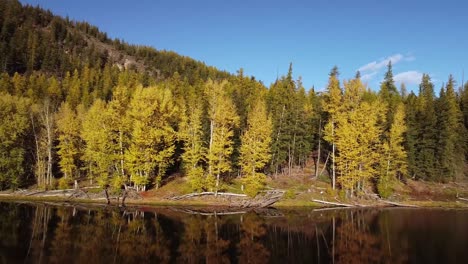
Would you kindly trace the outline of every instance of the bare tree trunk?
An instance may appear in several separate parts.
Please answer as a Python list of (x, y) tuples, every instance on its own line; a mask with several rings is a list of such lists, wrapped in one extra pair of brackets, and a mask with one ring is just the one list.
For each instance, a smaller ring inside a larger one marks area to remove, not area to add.
[[(215, 125), (213, 120), (211, 120), (210, 123), (210, 133), (209, 150), (209, 156), (211, 156), (213, 142), (213, 138), (214, 128)], [(212, 163), (211, 161), (209, 162), (208, 175), (212, 175)]]
[(216, 183), (215, 192), (215, 196), (219, 195), (218, 194), (219, 184), (220, 178), (220, 174), (218, 171), (216, 178)]
[(294, 131), (293, 138), (292, 149), (290, 149), (289, 166), (289, 176), (291, 175), (292, 167), (294, 163), (295, 150), (296, 146), (296, 134), (298, 118), (296, 117), (295, 123), (294, 126)]
[(108, 186), (106, 186), (104, 190), (107, 202), (107, 204), (110, 204), (110, 200), (108, 192)]
[[(280, 122), (277, 135), (276, 134), (276, 138), (275, 143), (277, 143), (279, 139), (281, 133), (283, 118), (285, 110), (285, 105), (283, 105), (282, 114), (281, 112)], [(274, 152), (271, 161), (271, 166), (275, 165), (274, 164), (275, 159), (274, 155), (279, 156), (279, 149), (275, 154)], [(277, 175), (278, 171), (278, 166), (276, 163), (275, 170), (275, 176)], [(277, 157), (275, 158), (278, 159)]]
[(334, 131), (334, 121), (332, 121), (332, 136), (333, 140), (332, 149), (332, 189), (335, 190), (335, 183), (336, 179), (335, 168), (335, 148)]
[(320, 117), (319, 124), (319, 131), (318, 146), (318, 150), (316, 166), (315, 174), (315, 178), (319, 177), (318, 176), (319, 168), (320, 164), (321, 150), (321, 119)]
[(124, 159), (123, 142), (123, 133), (122, 129), (120, 129), (119, 134), (120, 155), (121, 171), (121, 175), (124, 176), (125, 176), (124, 169)]
[(53, 117), (51, 111), (50, 101), (47, 99), (44, 101), (44, 105), (42, 111), (42, 118), (46, 129), (47, 147), (47, 160), (46, 181), (46, 185), (50, 186), (52, 183), (52, 179), (53, 177), (52, 172), (53, 158), (52, 154), (53, 142)]
[(37, 182), (38, 186), (43, 186), (45, 185), (45, 181), (44, 172), (41, 155), (39, 139), (38, 133), (36, 130), (33, 113), (31, 112), (30, 116), (32, 125), (35, 143), (36, 149), (36, 169), (35, 173), (37, 178)]

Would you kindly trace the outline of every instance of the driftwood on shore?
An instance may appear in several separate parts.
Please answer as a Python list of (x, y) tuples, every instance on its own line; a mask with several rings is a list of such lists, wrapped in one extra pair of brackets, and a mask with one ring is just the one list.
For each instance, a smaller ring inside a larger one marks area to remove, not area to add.
[(246, 208), (224, 207), (205, 207), (201, 208), (197, 207), (170, 207), (169, 209), (172, 211), (179, 212), (187, 214), (195, 215), (212, 216), (235, 215), (240, 215), (252, 212), (258, 215), (265, 217), (281, 217), (285, 215), (282, 212), (274, 208)]
[(356, 207), (356, 205), (347, 204), (343, 203), (339, 203), (326, 201), (314, 199), (312, 199), (313, 202), (329, 205), (337, 206), (342, 207)]
[(261, 192), (255, 196), (256, 197), (251, 198), (244, 194), (229, 193), (223, 192), (214, 193), (216, 192), (209, 192), (193, 193), (172, 197), (168, 199), (172, 200), (179, 200), (190, 199), (195, 197), (212, 196), (219, 198), (227, 199), (230, 207), (251, 208), (261, 208), (270, 206), (281, 199), (285, 192), (286, 191), (280, 190), (270, 190)]
[(381, 200), (381, 202), (391, 205), (399, 207), (409, 207), (418, 208), (419, 206), (409, 204), (405, 204), (389, 201), (385, 200)]
[(204, 196), (208, 196), (212, 195), (217, 196), (228, 196), (243, 197), (247, 197), (247, 195), (243, 194), (230, 193), (220, 192), (216, 193), (214, 192), (203, 192), (199, 193), (192, 193), (179, 196), (177, 196), (169, 198), (169, 199), (174, 200), (181, 200), (194, 197)]
[(137, 200), (142, 199), (141, 195), (132, 188), (128, 188), (120, 194), (116, 195), (112, 195), (105, 189), (100, 192), (96, 193), (89, 192), (85, 190), (90, 188), (78, 188), (76, 189), (52, 190), (21, 190), (14, 192), (8, 195), (13, 195), (29, 197), (55, 197), (66, 198), (66, 201), (69, 201), (77, 199), (85, 199), (98, 201), (99, 200), (106, 200), (108, 205), (114, 200), (119, 204), (120, 199), (122, 199), (121, 204), (125, 206), (125, 201), (127, 198)]

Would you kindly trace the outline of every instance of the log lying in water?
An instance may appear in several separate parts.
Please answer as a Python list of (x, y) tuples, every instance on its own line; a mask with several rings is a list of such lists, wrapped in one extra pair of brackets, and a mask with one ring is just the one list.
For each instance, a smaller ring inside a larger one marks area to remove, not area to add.
[(194, 197), (211, 195), (226, 196), (245, 197), (247, 197), (247, 195), (243, 194), (230, 193), (218, 192), (217, 194), (214, 192), (203, 192), (199, 193), (192, 193), (179, 196), (176, 196), (168, 199), (175, 200), (180, 200)]
[(342, 203), (330, 202), (321, 200), (313, 199), (312, 200), (313, 202), (322, 203), (322, 204), (331, 205), (342, 207), (356, 207), (356, 205), (346, 204)]
[(381, 202), (391, 205), (399, 207), (409, 207), (418, 208), (419, 206), (408, 204), (403, 204), (389, 201), (385, 200), (381, 200)]
[(219, 211), (213, 210), (205, 211), (193, 209), (185, 208), (181, 208), (171, 207), (170, 209), (173, 211), (185, 213), (190, 214), (199, 215), (210, 216), (225, 215), (229, 215), (244, 214), (248, 212), (245, 210), (238, 210), (234, 211), (228, 210), (217, 210)]

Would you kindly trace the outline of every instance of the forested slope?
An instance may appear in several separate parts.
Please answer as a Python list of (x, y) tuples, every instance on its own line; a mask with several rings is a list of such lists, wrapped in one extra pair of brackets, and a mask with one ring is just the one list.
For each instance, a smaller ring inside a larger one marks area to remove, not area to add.
[(241, 69), (234, 75), (177, 54), (152, 48), (126, 44), (120, 40), (112, 40), (94, 26), (61, 18), (39, 8), (24, 6), (14, 0), (0, 0), (0, 189), (36, 186), (43, 188), (68, 188), (75, 181), (119, 189), (123, 186), (133, 186), (139, 190), (160, 186), (170, 174), (178, 173), (185, 176), (193, 190), (222, 190), (235, 178), (245, 186), (244, 192), (254, 195), (265, 186), (265, 179), (270, 175), (291, 176), (296, 169), (313, 169), (308, 177), (317, 177), (322, 172), (330, 178), (330, 188), (342, 190), (348, 196), (360, 195), (363, 191), (374, 190), (384, 197), (391, 195), (395, 183), (410, 178), (444, 182), (465, 179), (468, 136), (468, 85), (457, 86), (451, 75), (437, 97), (429, 75), (423, 75), (418, 94), (395, 87), (391, 63), (379, 89), (372, 89), (362, 82), (359, 72), (351, 80), (340, 80), (337, 66), (331, 70), (326, 90), (321, 92), (303, 87), (301, 78), (295, 79), (291, 64), (286, 75), (279, 78), (267, 88), (253, 77), (246, 76)]

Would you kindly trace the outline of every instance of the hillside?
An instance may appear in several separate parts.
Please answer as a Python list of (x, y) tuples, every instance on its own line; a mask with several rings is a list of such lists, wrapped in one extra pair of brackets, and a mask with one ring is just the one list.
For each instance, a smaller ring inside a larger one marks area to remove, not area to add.
[(118, 39), (110, 39), (106, 33), (102, 32), (96, 27), (84, 22), (77, 22), (53, 14), (49, 11), (27, 5), (23, 6), (16, 0), (0, 0), (0, 72), (27, 74), (36, 71), (44, 72), (49, 75), (64, 76), (67, 71), (72, 72), (76, 69), (80, 70), (85, 66), (102, 70), (107, 65), (116, 66), (120, 69), (131, 69), (158, 79), (165, 79), (170, 77), (177, 71), (182, 78), (187, 78), (190, 83), (194, 83), (198, 79), (205, 80), (209, 77), (215, 79), (228, 77), (230, 74), (185, 56), (170, 51), (158, 50), (151, 47), (128, 44)]

